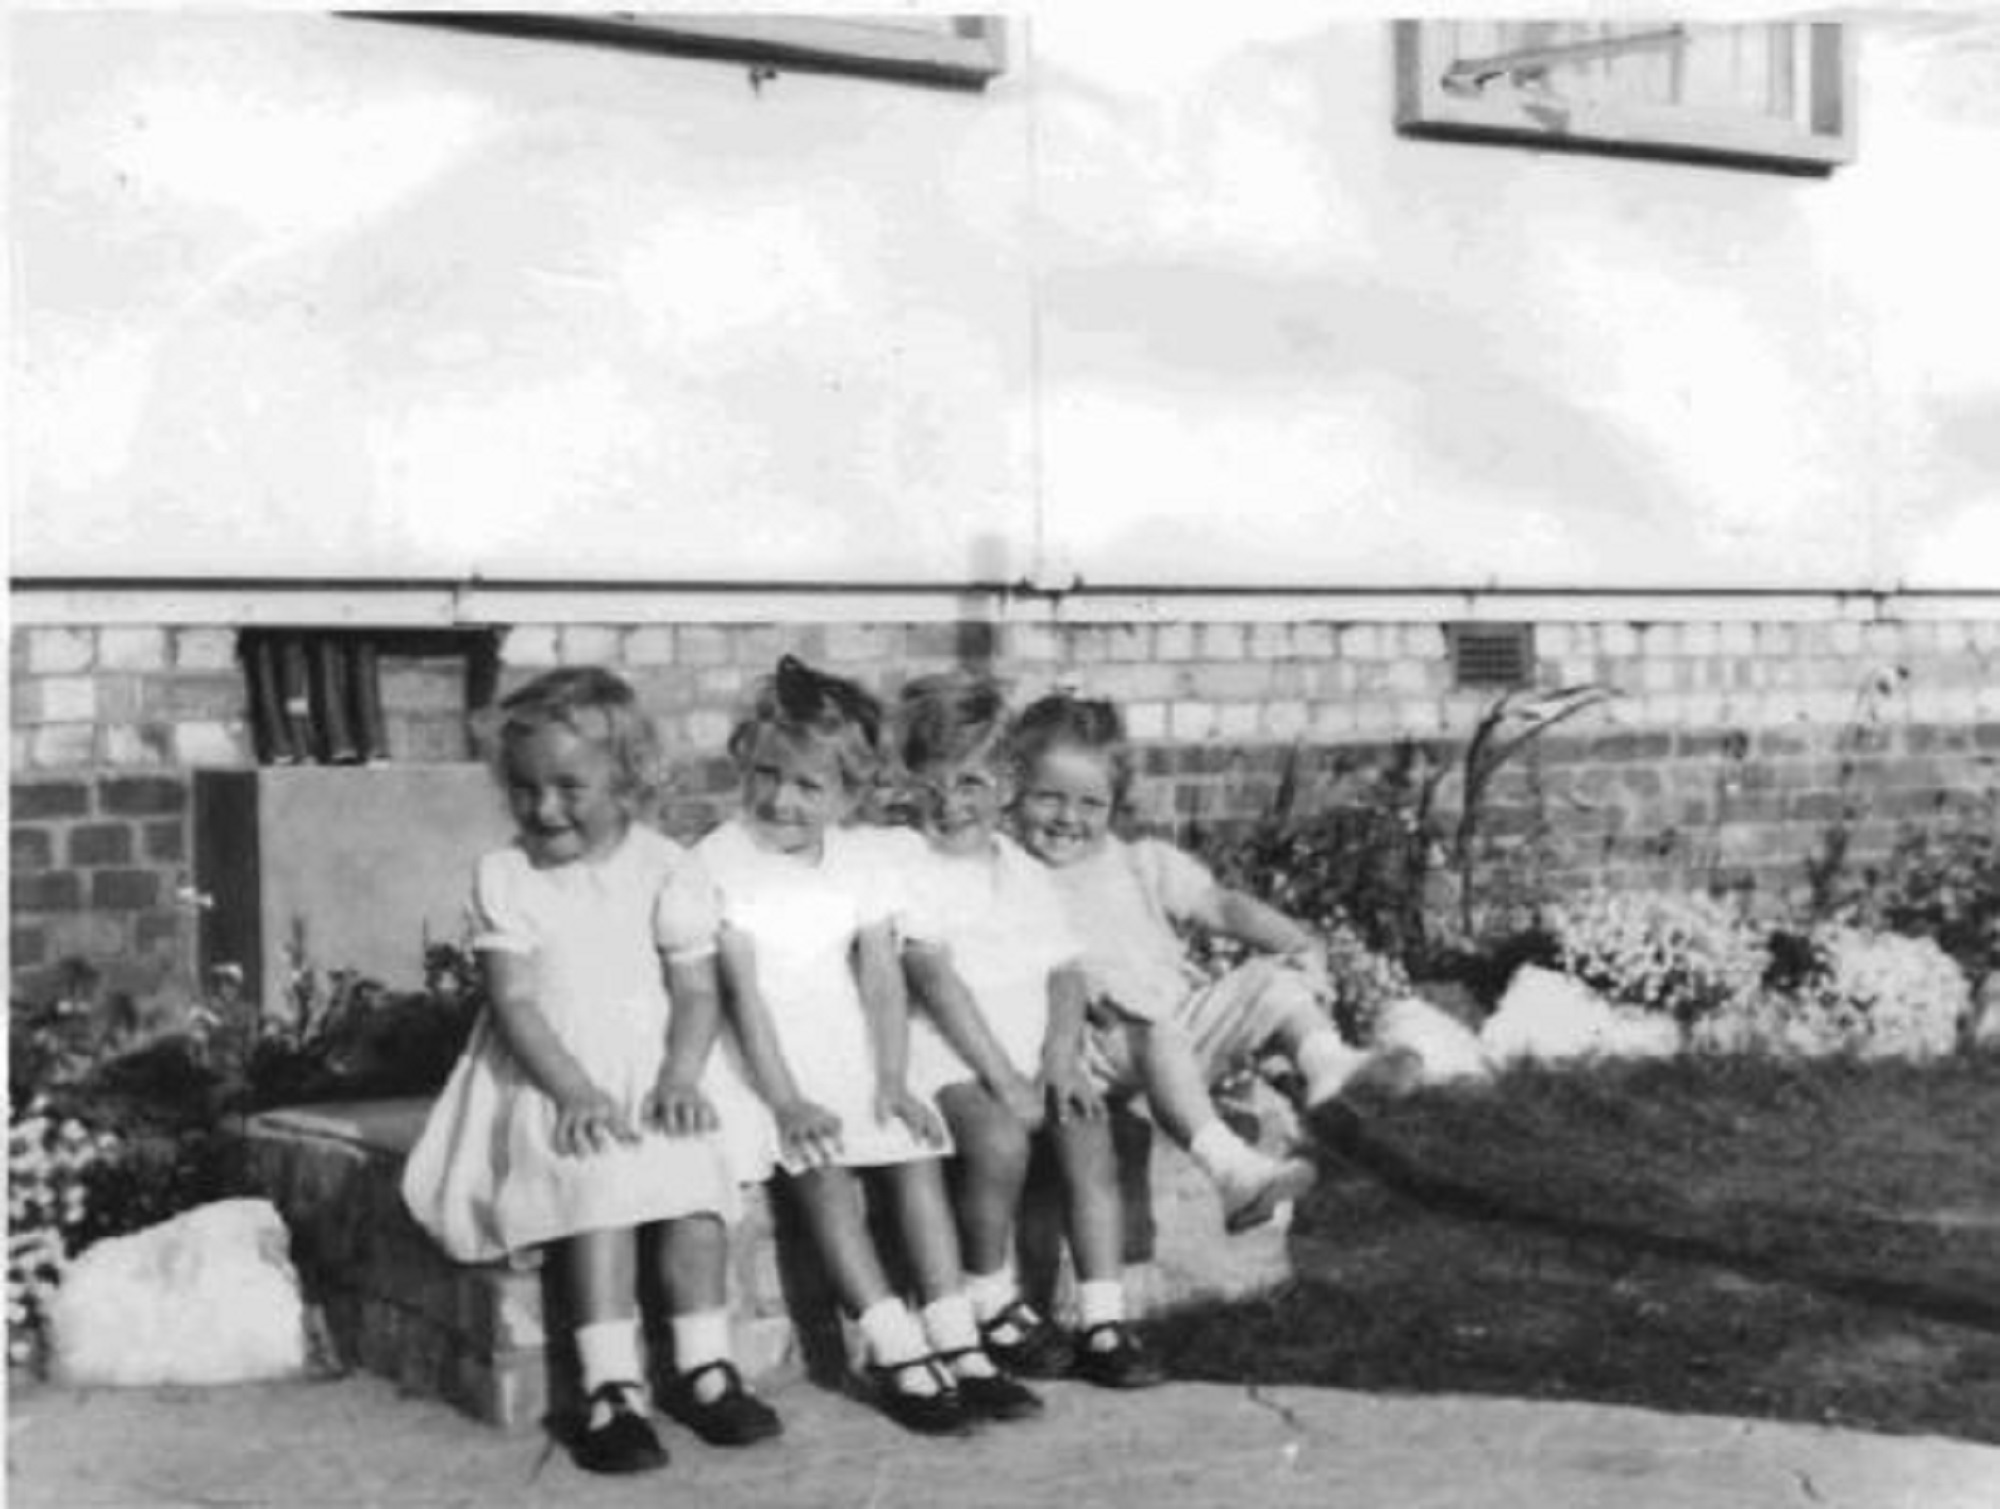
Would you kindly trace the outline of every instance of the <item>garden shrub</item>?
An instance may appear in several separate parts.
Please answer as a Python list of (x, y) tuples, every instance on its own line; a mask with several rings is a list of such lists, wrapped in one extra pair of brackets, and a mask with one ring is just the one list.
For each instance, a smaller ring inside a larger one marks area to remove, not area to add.
[(1802, 931), (1781, 930), (1772, 936), (1764, 988), (1702, 1024), (1696, 1041), (1706, 1048), (1734, 1051), (1753, 1050), (1814, 1056), (1835, 1053), (1923, 1058), (1947, 1054), (1955, 1048), (1970, 999), (1968, 981), (1953, 960), (1931, 939), (1870, 930), (1839, 923), (1823, 923)]
[(241, 996), (239, 976), (220, 970), (183, 1027), (135, 1041), (127, 1010), (105, 1010), (79, 993), (88, 971), (66, 971), (58, 999), (44, 1003), (13, 1002), (10, 1012), (8, 1349), (10, 1364), (37, 1364), (44, 1350), (44, 1305), (68, 1261), (97, 1240), (149, 1227), (192, 1207), (234, 1193), (232, 1118), (286, 1103), (421, 1094), (442, 1087), (484, 1002), (475, 964), (459, 949), (439, 945), (426, 950), (424, 989), (399, 994), (347, 971), (294, 970), (289, 1022), (265, 1023)]
[(1765, 942), (1736, 905), (1703, 894), (1664, 892), (1610, 893), (1597, 890), (1550, 908), (1545, 922), (1553, 937), (1558, 967), (1614, 1002), (1669, 1016), (1685, 1029), (1717, 1013), (1740, 1012), (1758, 991), (1769, 960)]

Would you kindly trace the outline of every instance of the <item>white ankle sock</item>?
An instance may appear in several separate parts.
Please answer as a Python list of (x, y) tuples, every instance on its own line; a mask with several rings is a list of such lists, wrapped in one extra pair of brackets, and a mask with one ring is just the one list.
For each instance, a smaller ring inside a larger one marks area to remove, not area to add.
[(1078, 1318), (1081, 1327), (1086, 1330), (1099, 1325), (1122, 1322), (1125, 1318), (1125, 1294), (1123, 1282), (1116, 1280), (1081, 1281), (1077, 1287)]
[(1299, 1044), (1295, 1054), (1295, 1061), (1304, 1081), (1304, 1098), (1308, 1107), (1336, 1097), (1364, 1061), (1364, 1055), (1347, 1044), (1334, 1029), (1328, 1028), (1310, 1033)]
[(967, 1273), (965, 1283), (965, 1295), (970, 1300), (976, 1318), (982, 1324), (989, 1322), (1020, 1297), (1017, 1274), (1010, 1263), (990, 1273)]
[[(676, 1370), (684, 1378), (697, 1369), (714, 1362), (731, 1360), (732, 1353), (729, 1311), (725, 1307), (711, 1310), (672, 1316), (671, 1322)], [(713, 1398), (724, 1386), (724, 1379), (711, 1373), (700, 1381), (707, 1398)]]
[(991, 1376), (996, 1369), (983, 1352), (972, 1305), (963, 1291), (937, 1299), (924, 1306), (920, 1313), (924, 1331), (935, 1353), (963, 1353), (947, 1364), (957, 1376)]
[[(575, 1336), (584, 1392), (587, 1397), (604, 1384), (627, 1384), (639, 1401), (644, 1397), (644, 1369), (639, 1352), (639, 1327), (635, 1318), (587, 1323), (576, 1328)], [(609, 1414), (606, 1406), (593, 1405), (589, 1423), (593, 1428), (602, 1423), (600, 1415)]]
[[(924, 1359), (931, 1350), (923, 1328), (902, 1301), (892, 1296), (880, 1300), (859, 1315), (857, 1320), (871, 1360), (879, 1366), (892, 1367)], [(920, 1381), (919, 1370), (911, 1370), (902, 1381), (906, 1392), (922, 1394), (935, 1391), (934, 1384), (927, 1387)]]
[(1262, 1172), (1267, 1160), (1226, 1125), (1219, 1116), (1202, 1125), (1190, 1141), (1189, 1152), (1212, 1181), (1219, 1183), (1254, 1176)]

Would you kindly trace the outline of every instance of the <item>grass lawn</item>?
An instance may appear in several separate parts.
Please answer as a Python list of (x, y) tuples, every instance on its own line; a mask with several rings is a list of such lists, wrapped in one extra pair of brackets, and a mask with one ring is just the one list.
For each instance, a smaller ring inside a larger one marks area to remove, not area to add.
[(1929, 1065), (1692, 1060), (1514, 1072), (1487, 1090), (1425, 1092), (1397, 1103), (1368, 1101), (1320, 1120), (1326, 1175), (1294, 1222), (1296, 1282), (1250, 1302), (1192, 1308), (1159, 1320), (1151, 1334), (1180, 1377), (1591, 1400), (1950, 1435), (2000, 1444), (2000, 1053)]

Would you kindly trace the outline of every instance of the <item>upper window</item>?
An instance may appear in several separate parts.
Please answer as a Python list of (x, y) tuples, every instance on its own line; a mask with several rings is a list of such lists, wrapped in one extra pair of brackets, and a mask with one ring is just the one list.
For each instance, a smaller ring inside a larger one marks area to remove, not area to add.
[(918, 14), (689, 14), (663, 11), (590, 13), (432, 12), (359, 12), (367, 18), (451, 25), (480, 30), (590, 41), (793, 68), (858, 73), (924, 83), (978, 88), (1005, 69), (1004, 25), (997, 16)]
[(1852, 46), (1846, 26), (1829, 23), (1539, 22), (1482, 20), (1397, 22), (1398, 126), (1406, 134), (1712, 162), (1797, 172), (1824, 172), (1852, 158), (1855, 144)]

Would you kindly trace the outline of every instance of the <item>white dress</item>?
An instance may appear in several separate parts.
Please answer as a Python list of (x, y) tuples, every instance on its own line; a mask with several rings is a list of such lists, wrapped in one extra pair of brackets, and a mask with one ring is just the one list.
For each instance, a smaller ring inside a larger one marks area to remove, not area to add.
[[(927, 846), (912, 877), (904, 930), (911, 943), (943, 950), (1012, 1065), (1030, 1079), (1040, 1072), (1049, 1018), (1049, 978), (1058, 968), (1077, 961), (1081, 952), (1047, 868), (1006, 837), (997, 835), (994, 851), (986, 855), (955, 856), (936, 853)], [(927, 1095), (975, 1076), (921, 1009), (913, 1009), (909, 1081)]]
[(488, 1015), (483, 1015), (406, 1164), (401, 1190), (412, 1213), (450, 1255), (462, 1261), (487, 1261), (581, 1231), (616, 1230), (703, 1212), (734, 1219), (739, 1200), (719, 1136), (671, 1137), (642, 1126), (641, 1110), (663, 1064), (671, 1009), (661, 958), (696, 963), (714, 953), (717, 918), (713, 889), (695, 856), (651, 829), (637, 826), (604, 858), (537, 870), (518, 847), (487, 854), (477, 866), (472, 907), (475, 951), (509, 953), (532, 963), (535, 1006), (591, 1081), (618, 1101), (641, 1138), (583, 1158), (560, 1156), (552, 1145), (557, 1108), (516, 1059)]
[[(725, 925), (745, 934), (754, 948), (756, 979), (788, 1068), (801, 1095), (841, 1120), (839, 1163), (850, 1166), (881, 1166), (940, 1156), (950, 1148), (924, 1144), (898, 1119), (878, 1121), (873, 1111), (878, 1074), (851, 953), (862, 928), (896, 920), (897, 882), (876, 834), (829, 829), (817, 862), (763, 847), (741, 821), (729, 821), (703, 839), (696, 849), (716, 885)], [(756, 1136), (728, 1129), (732, 1150), (754, 1145)], [(805, 1167), (777, 1155), (774, 1137), (769, 1146), (779, 1165), (797, 1173)], [(738, 1165), (739, 1178), (754, 1178), (755, 1172)]]

